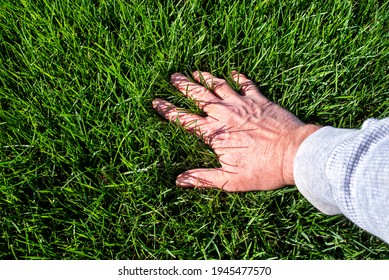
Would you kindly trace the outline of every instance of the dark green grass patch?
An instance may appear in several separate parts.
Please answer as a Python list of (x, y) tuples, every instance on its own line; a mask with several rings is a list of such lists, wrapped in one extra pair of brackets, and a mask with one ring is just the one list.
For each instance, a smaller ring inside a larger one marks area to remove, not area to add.
[(366, 118), (389, 117), (388, 32), (389, 9), (387, 1), (172, 1), (2, 1), (0, 7), (0, 257), (4, 259), (388, 259), (388, 245), (355, 226), (342, 216), (326, 216), (315, 209), (292, 187), (272, 192), (229, 194), (214, 190), (192, 190), (175, 188), (175, 177), (184, 170), (202, 166), (217, 166), (217, 160), (211, 150), (195, 137), (161, 119), (151, 108), (153, 98), (160, 97), (195, 111), (194, 103), (184, 99), (169, 83), (169, 76), (176, 70), (188, 74), (196, 69), (205, 70), (226, 78), (231, 70), (241, 71), (255, 81), (265, 95), (299, 116), (303, 121), (346, 128), (358, 128)]

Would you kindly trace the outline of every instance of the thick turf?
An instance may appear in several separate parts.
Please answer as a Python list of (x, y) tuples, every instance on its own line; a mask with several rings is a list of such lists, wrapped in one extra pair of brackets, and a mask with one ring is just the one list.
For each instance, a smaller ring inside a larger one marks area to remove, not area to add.
[(293, 186), (272, 192), (229, 194), (214, 190), (180, 189), (175, 186), (175, 177), (184, 170), (202, 166), (217, 166), (217, 160), (212, 151), (195, 137), (161, 119), (151, 108), (152, 98), (160, 97), (195, 111), (194, 103), (187, 100), (169, 84), (169, 76), (176, 71), (188, 74), (196, 69), (205, 70), (228, 79), (231, 70), (241, 71), (257, 83), (263, 93), (307, 122), (347, 128), (358, 128), (366, 118), (389, 117), (388, 38), (389, 5), (387, 1), (237, 1), (233, 0), (217, 1), (139, 1), (61, 1), (24, 1), (0, 0), (0, 258), (5, 259), (388, 259), (389, 252), (386, 244), (355, 226), (342, 216), (327, 216), (318, 212)]

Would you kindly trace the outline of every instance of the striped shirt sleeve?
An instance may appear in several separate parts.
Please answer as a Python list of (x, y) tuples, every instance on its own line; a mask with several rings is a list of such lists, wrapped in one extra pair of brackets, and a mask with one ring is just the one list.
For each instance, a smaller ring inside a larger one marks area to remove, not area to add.
[(329, 127), (323, 127), (308, 137), (300, 146), (294, 161), (294, 176), (296, 185), (301, 193), (319, 210), (329, 215), (342, 214), (362, 228), (389, 243), (389, 117), (381, 120), (370, 119), (365, 122), (360, 130), (344, 129)]

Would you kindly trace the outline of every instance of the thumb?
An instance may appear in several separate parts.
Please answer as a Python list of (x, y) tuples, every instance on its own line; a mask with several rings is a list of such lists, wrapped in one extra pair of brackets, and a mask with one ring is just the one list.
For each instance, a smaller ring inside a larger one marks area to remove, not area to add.
[(228, 183), (232, 174), (231, 172), (226, 171), (221, 168), (207, 169), (196, 169), (187, 171), (179, 175), (176, 180), (176, 185), (180, 187), (188, 187), (209, 188), (218, 188), (223, 189)]

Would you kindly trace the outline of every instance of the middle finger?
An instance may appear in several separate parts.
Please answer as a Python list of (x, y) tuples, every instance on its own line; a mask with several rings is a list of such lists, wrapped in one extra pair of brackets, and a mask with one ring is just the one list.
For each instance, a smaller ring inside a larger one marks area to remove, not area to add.
[(193, 74), (194, 79), (198, 82), (203, 84), (207, 87), (216, 95), (221, 99), (223, 100), (236, 101), (242, 97), (234, 90), (232, 88), (228, 83), (226, 80), (213, 76), (211, 73), (205, 72), (195, 71)]

